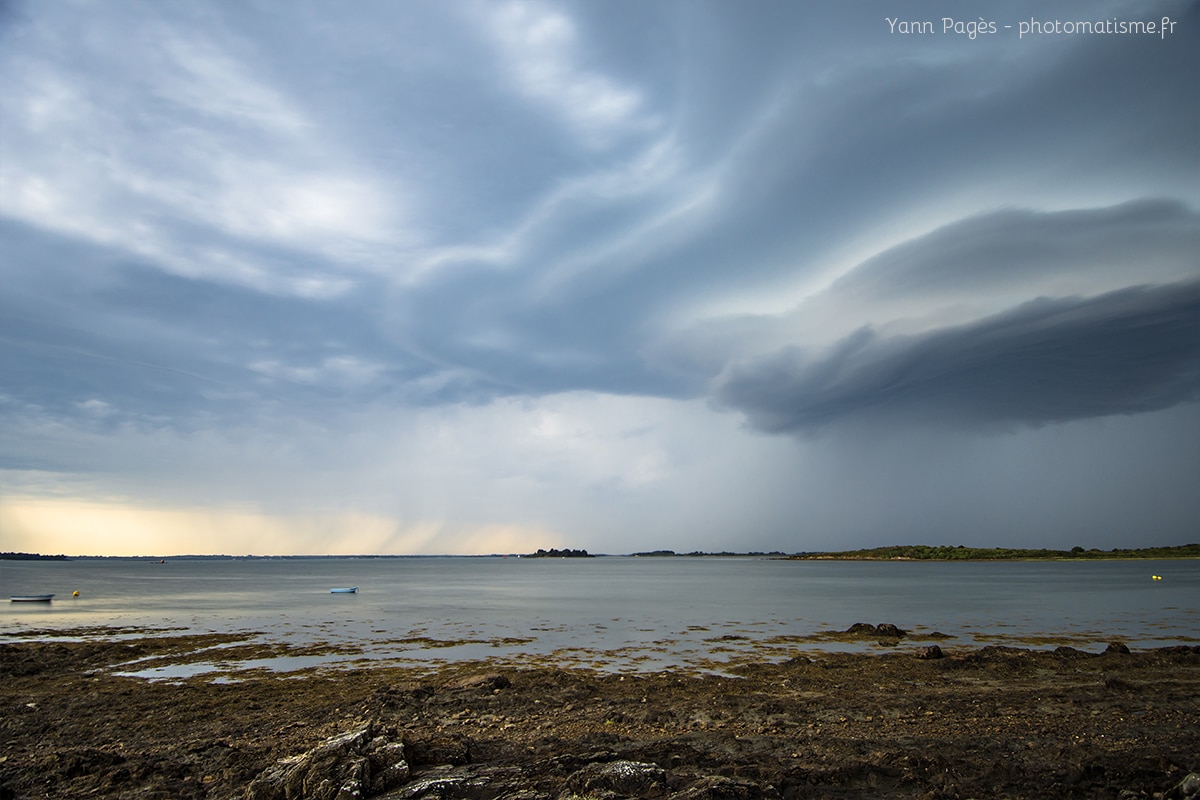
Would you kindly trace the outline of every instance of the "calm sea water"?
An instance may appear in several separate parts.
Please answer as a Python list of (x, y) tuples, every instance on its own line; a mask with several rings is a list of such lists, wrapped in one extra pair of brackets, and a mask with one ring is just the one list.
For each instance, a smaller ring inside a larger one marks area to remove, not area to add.
[[(916, 634), (900, 644), (901, 649), (930, 643), (919, 638), (934, 631), (952, 636), (942, 647), (994, 643), (1047, 647), (1062, 644), (1098, 651), (1112, 639), (1140, 648), (1200, 640), (1200, 561), (936, 563), (906, 562), (807, 562), (746, 558), (600, 558), (590, 559), (412, 558), (390, 559), (352, 558), (233, 560), (76, 560), (65, 562), (0, 562), (0, 641), (37, 632), (44, 638), (78, 634), (80, 628), (144, 627), (193, 632), (243, 632), (255, 640), (303, 647), (326, 644), (338, 651), (244, 665), (286, 668), (366, 659), (429, 664), (480, 657), (621, 669), (695, 666), (746, 658), (782, 659), (808, 650), (874, 648), (879, 644), (822, 640), (824, 632), (843, 630), (855, 622), (891, 622)], [(6, 602), (10, 594), (56, 593), (49, 605)], [(330, 587), (359, 586), (358, 594), (330, 594)]]

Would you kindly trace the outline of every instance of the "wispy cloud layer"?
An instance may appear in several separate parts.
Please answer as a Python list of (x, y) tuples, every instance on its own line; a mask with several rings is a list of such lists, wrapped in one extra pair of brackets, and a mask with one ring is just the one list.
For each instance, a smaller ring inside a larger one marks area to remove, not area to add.
[(482, 12), (478, 18), (483, 34), (496, 43), (504, 70), (512, 80), (517, 91), (561, 118), (589, 147), (611, 146), (631, 134), (656, 128), (656, 121), (644, 112), (644, 100), (638, 90), (585, 65), (587, 50), (574, 21), (550, 4), (518, 1), (479, 5), (476, 10)]

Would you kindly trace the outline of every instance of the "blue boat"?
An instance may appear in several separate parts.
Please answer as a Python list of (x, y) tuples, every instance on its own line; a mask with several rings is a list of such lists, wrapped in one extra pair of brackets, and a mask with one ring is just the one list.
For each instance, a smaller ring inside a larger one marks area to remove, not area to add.
[(332, 588), (329, 593), (357, 593), (359, 587), (355, 587), (351, 588)]

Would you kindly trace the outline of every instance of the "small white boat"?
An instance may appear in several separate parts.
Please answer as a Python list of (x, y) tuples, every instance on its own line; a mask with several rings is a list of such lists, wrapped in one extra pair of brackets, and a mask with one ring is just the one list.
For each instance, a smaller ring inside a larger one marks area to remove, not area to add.
[(354, 587), (350, 588), (332, 588), (329, 593), (357, 593), (359, 587)]
[(50, 602), (54, 596), (54, 594), (44, 594), (40, 595), (15, 595), (11, 596), (11, 602)]

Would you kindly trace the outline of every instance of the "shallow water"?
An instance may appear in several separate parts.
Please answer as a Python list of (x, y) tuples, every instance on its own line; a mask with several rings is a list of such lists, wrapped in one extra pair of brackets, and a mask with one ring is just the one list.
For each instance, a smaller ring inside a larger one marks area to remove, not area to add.
[[(239, 632), (265, 643), (284, 643), (297, 648), (328, 645), (326, 652), (264, 659), (252, 666), (284, 670), (365, 659), (411, 664), (434, 664), (480, 658), (643, 670), (754, 658), (782, 659), (809, 650), (875, 648), (875, 641), (852, 642), (822, 635), (859, 621), (893, 623), (913, 633), (900, 647), (920, 646), (922, 636), (935, 631), (951, 636), (942, 646), (994, 643), (1046, 646), (1065, 644), (1096, 651), (1113, 639), (1137, 648), (1196, 641), (1200, 634), (1200, 561), (1031, 562), (965, 563), (786, 561), (754, 558), (600, 558), (590, 559), (450, 558), (369, 558), (174, 560), (80, 559), (64, 562), (0, 562), (0, 595), (56, 593), (51, 604), (0, 603), (0, 641), (38, 631), (43, 638), (83, 627), (172, 629), (178, 632)], [(358, 594), (330, 594), (331, 587), (359, 586)]]

